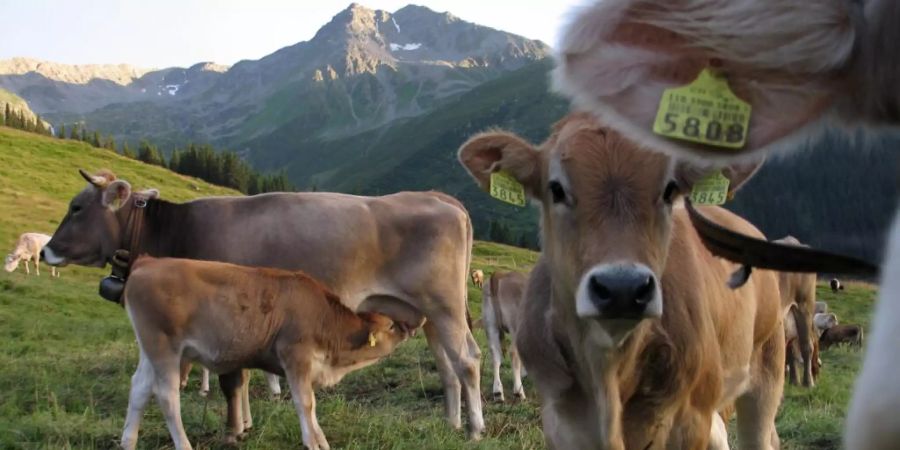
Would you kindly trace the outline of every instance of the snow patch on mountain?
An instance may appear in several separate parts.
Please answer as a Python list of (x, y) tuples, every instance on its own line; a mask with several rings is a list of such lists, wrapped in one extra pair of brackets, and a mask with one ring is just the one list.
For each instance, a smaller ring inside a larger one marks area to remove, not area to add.
[(394, 43), (390, 43), (390, 47), (392, 51), (399, 51), (397, 50), (409, 51), (418, 49), (423, 45), (420, 43), (411, 43), (402, 45)]

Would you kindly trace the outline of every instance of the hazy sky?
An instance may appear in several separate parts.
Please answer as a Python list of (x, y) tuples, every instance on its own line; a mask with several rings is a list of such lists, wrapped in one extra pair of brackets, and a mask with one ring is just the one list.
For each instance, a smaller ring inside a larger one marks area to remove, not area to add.
[[(318, 29), (350, 4), (350, 0), (84, 0), (0, 0), (0, 15), (3, 19), (3, 39), (0, 45), (0, 59), (23, 56), (65, 63), (126, 63), (143, 67), (185, 66), (204, 61), (232, 64), (241, 59), (258, 59), (282, 47), (310, 39)], [(573, 5), (583, 4), (585, 0), (418, 0), (413, 2), (440, 12), (448, 11), (463, 19), (555, 44), (557, 29)], [(359, 0), (360, 4), (370, 8), (394, 11), (408, 4), (411, 0)]]

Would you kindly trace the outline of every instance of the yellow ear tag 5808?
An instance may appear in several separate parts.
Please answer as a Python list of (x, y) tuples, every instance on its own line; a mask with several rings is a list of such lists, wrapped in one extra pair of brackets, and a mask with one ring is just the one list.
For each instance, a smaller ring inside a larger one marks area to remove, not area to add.
[(731, 91), (725, 78), (717, 75), (706, 67), (692, 83), (681, 87), (668, 89), (664, 91), (653, 127), (653, 132), (663, 136), (719, 147), (738, 149), (745, 146), (751, 111), (750, 104), (740, 99)]
[(723, 175), (720, 170), (699, 180), (694, 185), (690, 197), (691, 202), (696, 205), (721, 205), (725, 203), (728, 198), (728, 189), (731, 181)]
[(522, 207), (526, 204), (524, 188), (520, 182), (506, 172), (501, 171), (491, 173), (490, 182), (490, 195), (495, 198), (508, 203)]

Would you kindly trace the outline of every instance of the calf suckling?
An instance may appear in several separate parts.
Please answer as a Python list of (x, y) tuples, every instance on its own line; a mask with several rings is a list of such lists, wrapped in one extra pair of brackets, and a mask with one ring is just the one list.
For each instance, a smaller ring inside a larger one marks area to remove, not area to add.
[(248, 368), (257, 368), (286, 377), (300, 421), (303, 443), (309, 449), (329, 449), (328, 444), (316, 417), (313, 387), (334, 385), (347, 373), (374, 363), (392, 352), (409, 334), (408, 326), (377, 313), (354, 313), (321, 283), (302, 272), (240, 266), (225, 263), (144, 256), (136, 260), (124, 294), (124, 306), (132, 323), (140, 349), (138, 368), (133, 376), (122, 446), (127, 449), (135, 449), (141, 416), (152, 393), (156, 397), (177, 450), (192, 448), (181, 422), (179, 392), (179, 369), (183, 359), (197, 362), (219, 374), (220, 385), (228, 403), (227, 423), (229, 441), (236, 441), (244, 432), (243, 415), (248, 407), (246, 391), (242, 388)]
[[(777, 448), (775, 417), (781, 397), (784, 372), (784, 345), (781, 303), (776, 275), (769, 270), (754, 270), (741, 288), (732, 291), (725, 285), (737, 265), (712, 256), (703, 246), (679, 200), (705, 172), (698, 168), (646, 150), (588, 114), (572, 114), (555, 125), (549, 138), (538, 147), (513, 134), (494, 131), (473, 136), (459, 151), (459, 160), (483, 189), (489, 189), (491, 174), (502, 171), (521, 183), (527, 196), (541, 205), (542, 254), (529, 279), (515, 343), (540, 395), (544, 436), (552, 449), (585, 449), (706, 448), (718, 427), (717, 410), (734, 402), (737, 409), (738, 432), (742, 448)], [(703, 207), (702, 211), (720, 222), (762, 239), (762, 234), (749, 223), (720, 207)], [(734, 191), (757, 169), (754, 165), (733, 165), (725, 172)]]

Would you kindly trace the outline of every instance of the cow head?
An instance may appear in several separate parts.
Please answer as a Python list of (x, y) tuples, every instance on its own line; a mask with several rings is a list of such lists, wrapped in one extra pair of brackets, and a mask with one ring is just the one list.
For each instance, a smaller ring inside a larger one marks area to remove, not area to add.
[(403, 323), (395, 321), (383, 314), (372, 312), (364, 312), (359, 315), (368, 324), (368, 335), (363, 346), (370, 349), (377, 354), (383, 355), (392, 352), (396, 345), (406, 340), (410, 334), (410, 328)]
[[(536, 147), (514, 135), (502, 132), (490, 132), (477, 135), (464, 144), (459, 152), (459, 159), (481, 187), (488, 190), (491, 172), (505, 171), (522, 183), (528, 196), (541, 205), (541, 223), (544, 254), (550, 268), (554, 301), (564, 301), (581, 319), (605, 321), (626, 332), (641, 319), (659, 317), (663, 312), (660, 278), (666, 262), (672, 224), (672, 207), (679, 195), (689, 192), (694, 182), (706, 173), (702, 167), (676, 162), (670, 157), (643, 149), (587, 114), (574, 114), (555, 125), (552, 135), (542, 146)], [(735, 189), (757, 168), (756, 164), (744, 167), (734, 166), (725, 171)]]
[[(554, 78), (555, 87), (580, 105), (593, 111), (633, 140), (682, 158), (722, 163), (757, 159), (769, 151), (790, 148), (792, 138), (802, 138), (807, 131), (816, 129), (827, 111), (842, 124), (897, 125), (900, 121), (900, 52), (893, 51), (900, 38), (900, 2), (889, 0), (812, 0), (798, 3), (773, 0), (601, 0), (579, 10), (561, 35)], [(753, 106), (747, 144), (737, 151), (723, 151), (703, 145), (664, 139), (650, 132), (663, 90), (688, 84), (705, 67), (712, 67), (726, 77), (734, 93)]]
[[(120, 209), (132, 207), (127, 201), (133, 193), (129, 182), (116, 179), (115, 175), (105, 171), (92, 175), (80, 169), (80, 174), (89, 184), (70, 201), (69, 209), (49, 243), (43, 249), (42, 256), (50, 265), (61, 266), (71, 263), (79, 265), (103, 267), (120, 246), (124, 219)], [(156, 191), (147, 192), (150, 197), (158, 195)]]
[(20, 258), (19, 256), (11, 253), (6, 256), (4, 262), (4, 270), (8, 272), (13, 272), (17, 268)]

